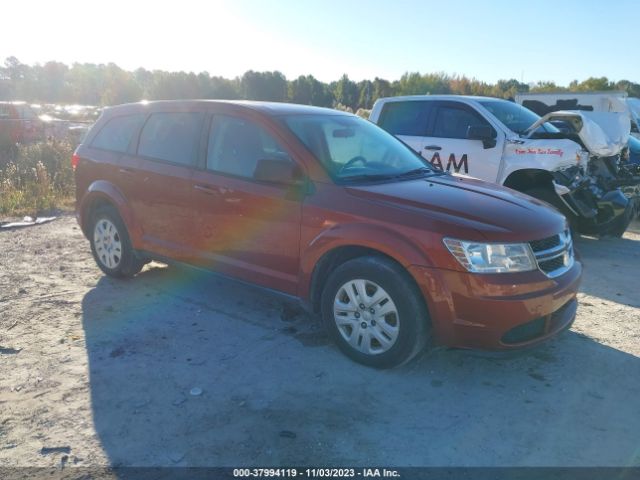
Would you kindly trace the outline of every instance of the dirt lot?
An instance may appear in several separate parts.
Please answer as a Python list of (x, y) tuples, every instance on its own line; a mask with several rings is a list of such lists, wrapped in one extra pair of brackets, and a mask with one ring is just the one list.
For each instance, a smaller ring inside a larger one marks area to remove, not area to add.
[[(577, 319), (572, 330), (542, 348), (509, 359), (439, 348), (400, 369), (380, 372), (355, 365), (330, 345), (314, 319), (254, 288), (181, 268), (152, 264), (132, 281), (115, 281), (103, 276), (90, 257), (89, 246), (70, 215), (54, 222), (21, 230), (0, 232), (0, 466), (189, 465), (193, 466), (288, 465), (409, 465), (466, 466), (545, 465), (625, 466), (640, 465), (640, 225), (636, 223), (623, 239), (581, 239), (578, 244), (586, 269)], [(203, 391), (200, 395), (189, 394), (194, 387)], [(69, 447), (56, 452), (43, 448)]]

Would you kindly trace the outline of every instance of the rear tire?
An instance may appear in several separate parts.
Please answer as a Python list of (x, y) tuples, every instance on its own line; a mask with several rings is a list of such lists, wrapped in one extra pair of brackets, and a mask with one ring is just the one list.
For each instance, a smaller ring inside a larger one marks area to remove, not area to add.
[(391, 260), (380, 257), (363, 257), (345, 262), (331, 273), (324, 287), (321, 300), (322, 317), (326, 328), (336, 344), (347, 356), (358, 363), (377, 368), (391, 368), (407, 362), (417, 355), (426, 345), (430, 330), (429, 316), (423, 297), (408, 272)]
[(107, 275), (118, 278), (131, 278), (140, 271), (146, 262), (137, 257), (130, 240), (127, 230), (116, 209), (110, 206), (99, 208), (93, 213), (89, 232), (91, 249), (94, 259), (101, 270)]

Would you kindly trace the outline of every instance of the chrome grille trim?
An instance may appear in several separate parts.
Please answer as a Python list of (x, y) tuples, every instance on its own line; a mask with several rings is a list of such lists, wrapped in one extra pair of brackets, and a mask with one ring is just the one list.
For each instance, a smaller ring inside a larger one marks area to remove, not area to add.
[[(549, 278), (555, 278), (565, 273), (573, 267), (575, 259), (571, 235), (568, 230), (556, 236), (559, 242), (557, 246), (545, 250), (537, 251), (532, 248), (539, 269)], [(561, 257), (561, 267), (554, 266)], [(551, 236), (550, 239), (555, 239)], [(551, 262), (555, 260), (556, 262)]]

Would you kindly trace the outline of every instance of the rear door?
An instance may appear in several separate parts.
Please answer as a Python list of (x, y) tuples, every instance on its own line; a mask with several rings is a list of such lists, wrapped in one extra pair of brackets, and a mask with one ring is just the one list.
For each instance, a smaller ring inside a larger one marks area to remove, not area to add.
[(257, 163), (260, 159), (276, 159), (295, 162), (274, 131), (270, 131), (257, 120), (237, 114), (213, 115), (209, 129), (205, 160), (201, 169), (195, 172), (193, 180), (194, 201), (193, 212), (196, 225), (195, 236), (200, 264), (239, 278), (292, 294), (297, 293), (302, 202), (303, 198), (299, 190), (289, 185), (261, 182), (253, 179)]
[[(467, 174), (491, 182), (496, 182), (502, 156), (503, 141), (491, 124), (478, 112), (472, 107), (461, 102), (449, 101), (436, 101), (434, 105), (434, 109), (429, 126), (429, 133), (425, 140), (425, 152), (429, 152), (426, 157), (431, 164), (445, 171)], [(470, 126), (490, 126), (497, 141), (487, 146), (480, 140), (471, 140), (466, 137)]]
[(150, 113), (140, 133), (135, 161), (121, 173), (133, 176), (136, 190), (131, 196), (133, 212), (142, 229), (144, 248), (158, 254), (185, 261), (194, 258), (193, 241), (192, 180), (193, 168), (196, 164), (200, 153), (200, 145), (204, 115), (203, 111), (164, 111)]
[(425, 141), (433, 102), (420, 100), (387, 101), (383, 106), (377, 124), (384, 129), (398, 138), (420, 154), (429, 158), (429, 150), (424, 149), (429, 146)]
[(147, 114), (139, 113), (114, 116), (106, 121), (88, 145), (90, 152), (90, 157), (95, 163), (92, 169), (92, 179), (97, 178), (108, 181), (116, 186), (129, 202), (136, 189), (133, 176), (128, 173), (133, 172), (132, 162), (136, 161), (130, 154), (135, 148), (135, 142), (140, 128), (144, 122)]

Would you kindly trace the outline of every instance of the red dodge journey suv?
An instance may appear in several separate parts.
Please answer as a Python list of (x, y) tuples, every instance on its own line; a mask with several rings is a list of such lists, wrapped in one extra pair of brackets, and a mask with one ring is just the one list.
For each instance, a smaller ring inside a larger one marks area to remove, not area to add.
[(132, 277), (151, 259), (182, 262), (205, 268), (298, 298), (312, 311), (320, 313), (329, 332), (341, 350), (357, 362), (384, 369), (408, 361), (430, 341), (454, 347), (506, 350), (536, 344), (569, 327), (575, 318), (582, 267), (575, 257), (565, 217), (544, 203), (503, 187), (438, 171), (393, 136), (368, 121), (340, 111), (298, 105), (233, 101), (165, 101), (124, 105), (106, 109), (73, 156), (77, 189), (77, 217), (101, 271), (116, 277)]

